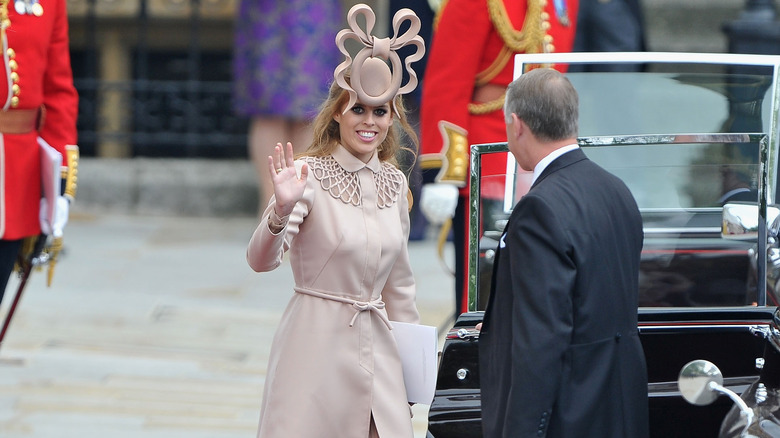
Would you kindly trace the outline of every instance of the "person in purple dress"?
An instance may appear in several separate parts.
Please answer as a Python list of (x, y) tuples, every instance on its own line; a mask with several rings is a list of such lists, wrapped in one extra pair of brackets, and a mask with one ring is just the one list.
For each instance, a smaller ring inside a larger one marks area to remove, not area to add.
[(263, 211), (273, 191), (273, 186), (266, 168), (266, 159), (273, 151), (276, 143), (289, 141), (303, 152), (310, 144), (312, 139), (311, 120), (316, 114), (327, 93), (328, 85), (332, 78), (333, 65), (339, 61), (341, 55), (334, 44), (334, 37), (342, 25), (342, 3), (337, 0), (328, 1), (306, 0), (240, 0), (235, 21), (233, 72), (234, 77), (233, 106), (235, 114), (249, 118), (248, 152), (255, 166), (258, 182), (259, 211)]

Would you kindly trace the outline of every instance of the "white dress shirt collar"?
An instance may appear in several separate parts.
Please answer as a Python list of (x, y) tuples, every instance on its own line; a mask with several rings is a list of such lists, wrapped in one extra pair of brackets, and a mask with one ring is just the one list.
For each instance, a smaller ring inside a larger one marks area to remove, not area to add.
[(535, 167), (533, 173), (533, 177), (531, 183), (532, 186), (537, 179), (548, 165), (557, 158), (566, 153), (579, 148), (578, 144), (571, 144), (559, 148), (555, 150), (543, 158)]

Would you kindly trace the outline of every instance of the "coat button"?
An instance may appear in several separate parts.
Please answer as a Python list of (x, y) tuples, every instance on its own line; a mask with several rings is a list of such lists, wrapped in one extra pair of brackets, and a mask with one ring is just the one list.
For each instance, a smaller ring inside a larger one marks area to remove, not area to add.
[(617, 332), (615, 335), (615, 341), (618, 342), (620, 341), (620, 339), (622, 336), (620, 332)]

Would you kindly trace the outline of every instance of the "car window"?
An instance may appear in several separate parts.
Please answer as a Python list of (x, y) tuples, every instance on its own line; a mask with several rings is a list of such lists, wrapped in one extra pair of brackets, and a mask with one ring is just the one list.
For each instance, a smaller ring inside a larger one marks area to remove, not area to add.
[[(701, 70), (724, 70), (720, 65), (696, 66), (681, 64), (675, 66), (682, 72), (653, 71), (641, 72), (573, 73), (566, 75), (578, 91), (580, 98), (580, 136), (656, 134), (667, 133), (763, 132), (770, 122), (772, 100), (769, 95), (772, 69), (767, 67), (755, 67), (751, 73), (741, 73), (706, 71)], [(667, 69), (671, 67), (648, 64), (645, 69)], [(700, 71), (684, 72), (693, 69)]]
[[(643, 217), (645, 237), (640, 276), (640, 307), (708, 307), (761, 305), (768, 300), (756, 291), (765, 286), (766, 265), (756, 263), (755, 254), (765, 252), (766, 242), (759, 239), (735, 239), (722, 237), (723, 204), (736, 202), (754, 204), (757, 216), (775, 197), (777, 133), (775, 111), (777, 57), (753, 58), (738, 57), (739, 64), (724, 62), (727, 58), (717, 57), (718, 62), (700, 64), (652, 62), (642, 63), (642, 71), (572, 73), (567, 75), (580, 94), (580, 145), (589, 158), (622, 179), (633, 193)], [(509, 156), (506, 175), (482, 175), (478, 166), (472, 166), (472, 196), (479, 196), (479, 203), (472, 203), (470, 254), (470, 308), (481, 311), (486, 305), (496, 245), (513, 207), (529, 189), (531, 174), (518, 168), (504, 144), (472, 146), (472, 154), (503, 153)], [(767, 304), (776, 304), (777, 298), (772, 291)], [(501, 200), (494, 195), (503, 192)]]
[(757, 145), (743, 144), (709, 143), (705, 144), (655, 144), (631, 146), (583, 147), (589, 158), (622, 179), (631, 190), (641, 210), (664, 209), (685, 209), (721, 207), (735, 190), (742, 189), (749, 195), (740, 199), (758, 202), (758, 152)]

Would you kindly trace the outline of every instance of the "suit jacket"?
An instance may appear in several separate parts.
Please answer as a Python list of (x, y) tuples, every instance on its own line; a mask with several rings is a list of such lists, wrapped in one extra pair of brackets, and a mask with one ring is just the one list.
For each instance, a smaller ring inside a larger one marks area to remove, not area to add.
[[(645, 51), (646, 49), (643, 12), (639, 0), (580, 0), (577, 18), (577, 26), (573, 51), (578, 52), (624, 52)], [(574, 64), (569, 67), (569, 72), (602, 71), (641, 71), (644, 67), (640, 64), (604, 64), (600, 65)]]
[(641, 5), (639, 0), (580, 0), (578, 19), (574, 48), (575, 52), (603, 52), (642, 51), (646, 50), (643, 13)]
[(648, 436), (647, 371), (637, 328), (638, 272), (643, 239), (642, 220), (633, 196), (623, 182), (588, 159), (582, 150), (576, 149), (560, 156), (550, 164), (513, 210), (500, 243), (495, 260), (493, 284), (480, 338), (480, 372), (484, 438), (538, 436), (620, 438)]

